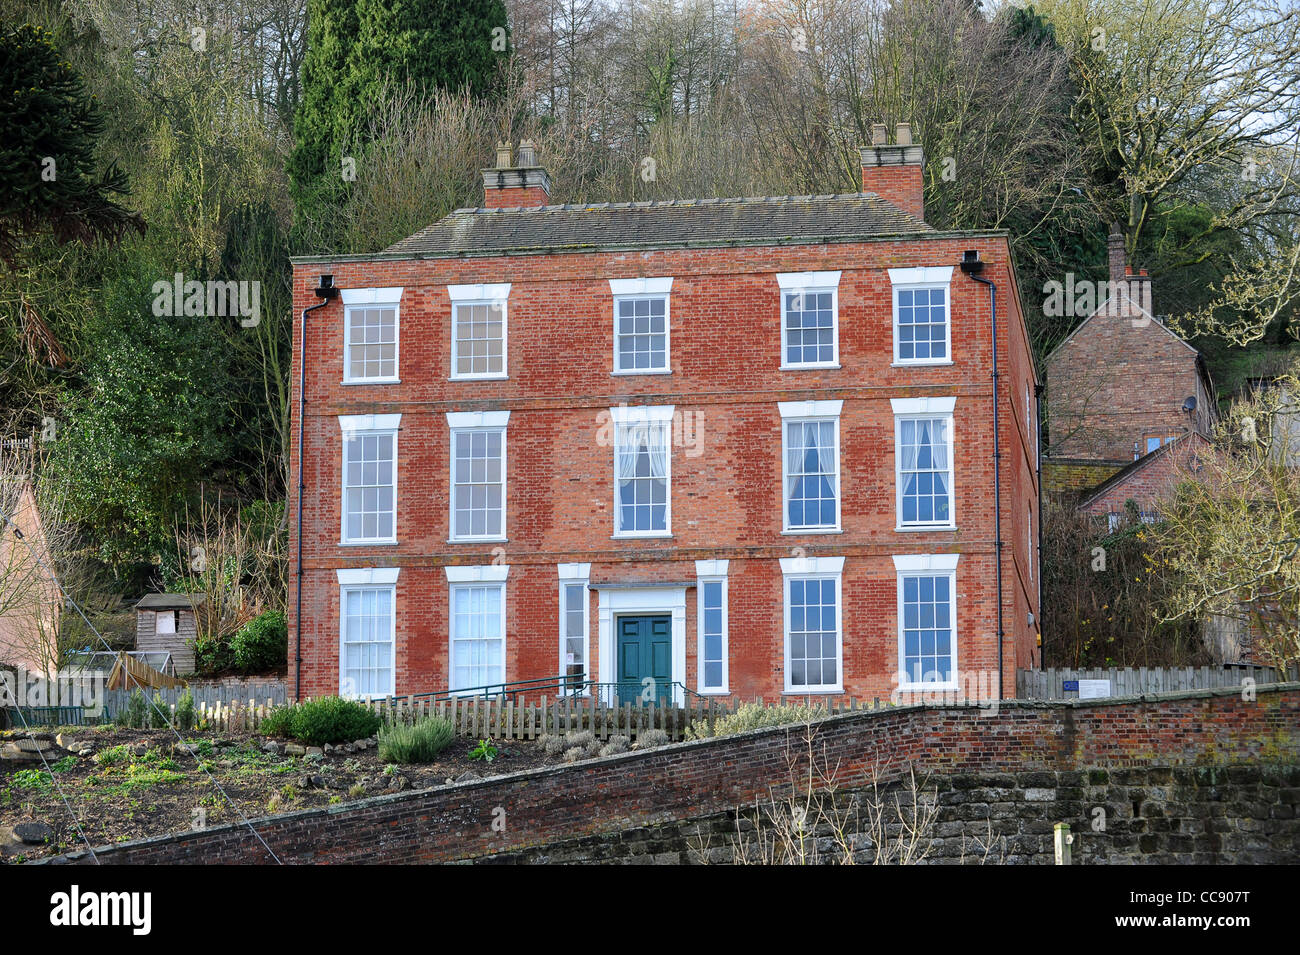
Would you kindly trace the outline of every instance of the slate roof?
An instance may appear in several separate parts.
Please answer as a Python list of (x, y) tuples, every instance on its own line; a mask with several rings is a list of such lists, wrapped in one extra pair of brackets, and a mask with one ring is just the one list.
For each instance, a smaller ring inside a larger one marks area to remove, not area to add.
[(135, 609), (189, 609), (193, 604), (202, 603), (205, 599), (204, 594), (196, 594), (192, 595), (175, 593), (156, 593), (147, 595), (135, 605)]
[(834, 195), (649, 201), (645, 202), (555, 205), (529, 208), (460, 209), (385, 250), (384, 255), (443, 256), (479, 252), (511, 252), (736, 244), (779, 244), (783, 242), (935, 232), (931, 226), (870, 192)]
[(1172, 453), (1175, 448), (1198, 437), (1202, 443), (1209, 444), (1210, 440), (1205, 434), (1194, 430), (1190, 430), (1159, 446), (1155, 450), (1142, 455), (1082, 496), (1076, 507), (1081, 510), (1094, 502), (1116, 487), (1125, 483), (1135, 474), (1149, 465), (1159, 460), (1161, 456)]

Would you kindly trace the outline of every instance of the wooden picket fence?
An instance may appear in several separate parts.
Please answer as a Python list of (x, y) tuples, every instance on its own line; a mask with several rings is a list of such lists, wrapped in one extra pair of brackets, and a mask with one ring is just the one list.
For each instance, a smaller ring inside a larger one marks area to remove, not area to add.
[[(1017, 671), (1017, 696), (1024, 699), (1047, 700), (1078, 699), (1078, 689), (1064, 690), (1064, 683), (1082, 680), (1109, 680), (1111, 685), (1111, 696), (1118, 697), (1147, 695), (1200, 689), (1239, 688), (1250, 678), (1256, 685), (1280, 682), (1285, 679), (1273, 667), (1237, 665), (1170, 668), (1149, 668), (1145, 667), (1074, 669), (1061, 668), (1025, 669)], [(1297, 675), (1293, 673), (1288, 678), (1295, 680)]]

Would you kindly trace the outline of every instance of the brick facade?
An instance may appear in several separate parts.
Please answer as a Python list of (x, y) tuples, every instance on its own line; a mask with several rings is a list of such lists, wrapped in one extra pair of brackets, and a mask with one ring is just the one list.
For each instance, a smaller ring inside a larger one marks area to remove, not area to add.
[(1208, 446), (1208, 440), (1197, 432), (1189, 432), (1134, 462), (1093, 490), (1080, 501), (1078, 508), (1082, 513), (1098, 516), (1124, 513), (1128, 500), (1134, 500), (1144, 512), (1171, 493), (1178, 481), (1186, 479), (1195, 465), (1195, 457), (1198, 450)]
[[(843, 692), (863, 697), (888, 696), (895, 683), (899, 651), (896, 555), (957, 554), (957, 666), (960, 671), (997, 671), (990, 316), (988, 291), (955, 268), (967, 250), (977, 250), (997, 288), (1001, 381), (997, 423), (1001, 444), (1004, 640), (1001, 685), (1014, 688), (1014, 670), (1036, 662), (1036, 444), (1025, 398), (1036, 382), (1005, 233), (944, 234), (921, 224), (906, 234), (743, 245), (721, 240), (700, 247), (567, 249), (511, 254), (396, 255), (301, 259), (294, 266), (295, 316), (314, 303), (318, 275), (330, 274), (339, 289), (401, 288), (399, 383), (343, 385), (344, 307), (338, 300), (307, 316), (301, 674), (295, 663), (296, 620), (290, 600), (290, 694), (300, 675), (302, 696), (339, 692), (341, 568), (397, 568), (395, 686), (398, 693), (444, 690), (449, 684), (448, 567), (506, 564), (505, 680), (552, 678), (560, 671), (558, 564), (590, 563), (588, 658), (591, 673), (610, 679), (612, 660), (602, 660), (602, 601), (654, 583), (681, 593), (674, 681), (697, 687), (697, 560), (727, 560), (729, 691), (745, 698), (778, 698), (785, 689), (782, 557), (842, 557)], [(671, 452), (671, 538), (614, 539), (613, 451), (607, 439), (611, 407), (671, 404), (682, 418)], [(955, 530), (896, 532), (893, 398), (953, 397)], [(782, 533), (782, 423), (778, 402), (840, 400), (840, 533)], [(449, 435), (446, 412), (508, 411), (505, 542), (449, 543)], [(338, 415), (402, 414), (397, 453), (396, 545), (340, 546), (342, 435)], [(951, 266), (951, 364), (894, 366), (891, 268)], [(775, 273), (838, 271), (839, 368), (781, 370), (781, 300)], [(612, 375), (613, 313), (610, 280), (671, 275), (670, 374)], [(449, 379), (452, 308), (447, 286), (509, 282), (507, 377), (486, 382)]]

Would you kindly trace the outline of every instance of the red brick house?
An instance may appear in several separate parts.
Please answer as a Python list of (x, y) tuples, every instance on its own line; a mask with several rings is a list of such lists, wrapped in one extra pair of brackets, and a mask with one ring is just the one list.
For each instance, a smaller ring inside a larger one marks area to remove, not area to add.
[[(879, 126), (863, 153), (862, 194), (551, 206), (549, 178), (526, 143), (484, 173), (484, 207), (459, 210), (381, 253), (294, 259), (294, 294), (307, 414), (294, 417), (294, 442), (302, 441), (301, 559), (291, 569), (290, 682), (298, 695), (410, 693), (586, 675), (606, 698), (622, 698), (651, 680), (678, 701), (693, 693), (768, 698), (842, 693), (883, 699), (908, 686), (959, 688), (976, 674), (989, 693), (1015, 686), (1014, 669), (1035, 663), (1038, 612), (1036, 378), (1005, 232), (939, 232), (922, 220), (922, 154), (904, 125), (891, 145)], [(990, 289), (967, 272), (996, 286), (996, 379)]]
[(1202, 355), (1153, 314), (1150, 277), (1126, 264), (1123, 239), (1116, 229), (1109, 239), (1109, 280), (1104, 301), (1045, 359), (1048, 413), (1045, 472), (1047, 489), (1084, 491), (1190, 430), (1209, 434), (1216, 419), (1215, 391)]
[(1096, 487), (1082, 495), (1076, 507), (1082, 513), (1105, 518), (1113, 531), (1123, 521), (1128, 501), (1134, 501), (1138, 507), (1138, 517), (1146, 523), (1156, 520), (1155, 505), (1171, 493), (1178, 482), (1195, 473), (1197, 452), (1210, 445), (1209, 438), (1197, 431), (1186, 431), (1129, 464)]

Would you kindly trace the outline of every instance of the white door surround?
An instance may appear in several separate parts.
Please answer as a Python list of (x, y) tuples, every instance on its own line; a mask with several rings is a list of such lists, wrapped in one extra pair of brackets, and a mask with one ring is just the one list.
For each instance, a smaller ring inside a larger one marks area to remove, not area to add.
[[(662, 588), (640, 587), (621, 588), (592, 585), (598, 592), (598, 679), (601, 684), (617, 683), (614, 617), (622, 615), (642, 615), (669, 614), (672, 620), (672, 681), (676, 684), (672, 691), (672, 700), (677, 705), (685, 705), (681, 686), (686, 683), (686, 586), (667, 586)], [(613, 700), (612, 687), (602, 687), (601, 693), (607, 704)]]

